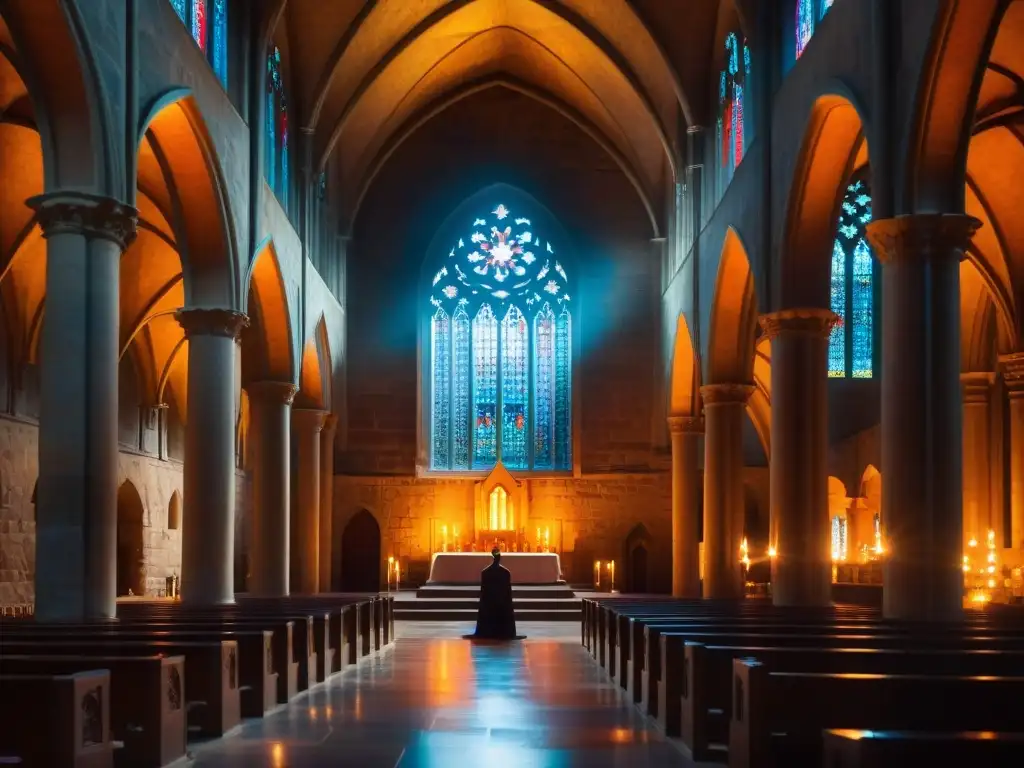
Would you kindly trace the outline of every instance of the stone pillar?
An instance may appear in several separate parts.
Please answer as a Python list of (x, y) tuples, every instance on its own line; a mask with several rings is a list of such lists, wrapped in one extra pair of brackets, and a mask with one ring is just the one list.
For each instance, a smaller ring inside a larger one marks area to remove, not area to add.
[(176, 317), (188, 340), (188, 388), (183, 489), (182, 555), (181, 595), (183, 603), (194, 605), (216, 605), (234, 603), (234, 557), (236, 486), (235, 482), (236, 374), (237, 336), (248, 320), (245, 315), (234, 310), (195, 308), (178, 310)]
[(116, 616), (116, 546), (118, 454), (119, 265), (122, 254), (136, 234), (136, 210), (114, 200), (76, 192), (41, 195), (26, 201), (34, 210), (47, 243), (46, 310), (40, 345), (41, 359), (38, 492), (37, 501), (36, 618), (45, 621), (75, 621)]
[(1008, 471), (1010, 475), (1011, 539), (1011, 548), (1024, 551), (1024, 351), (1001, 357), (1000, 361), (1009, 401), (1010, 452)]
[(963, 404), (963, 522), (962, 541), (963, 551), (966, 552), (968, 541), (974, 537), (983, 553), (989, 530), (994, 528), (991, 505), (990, 427), (991, 421), (990, 397), (995, 373), (961, 373)]
[(291, 592), (301, 594), (314, 594), (318, 593), (320, 542), (320, 508), (321, 432), (326, 414), (322, 411), (310, 409), (292, 409), (293, 440), (295, 447), (295, 476), (296, 486), (294, 490), (295, 506), (291, 528)]
[(744, 595), (740, 547), (742, 541), (745, 511), (743, 477), (744, 466), (743, 445), (743, 428), (746, 404), (754, 389), (752, 385), (730, 384), (717, 384), (701, 387), (705, 413), (704, 513), (704, 573), (703, 596), (710, 599), (740, 598)]
[(319, 588), (321, 592), (330, 592), (332, 588), (333, 520), (334, 456), (334, 451), (337, 417), (333, 414), (326, 414), (324, 426), (320, 433), (320, 459), (319, 562)]
[(784, 606), (822, 606), (831, 604), (831, 567), (827, 456), (828, 450), (827, 358), (829, 334), (838, 317), (830, 311), (818, 309), (790, 309), (762, 316), (761, 324), (771, 344), (771, 421), (770, 492), (771, 538), (769, 545), (777, 553), (771, 562), (773, 603)]
[(676, 597), (696, 598), (700, 596), (698, 515), (701, 486), (699, 463), (699, 441), (704, 426), (701, 417), (677, 416), (667, 417), (671, 436), (672, 469), (672, 594)]
[(251, 384), (247, 388), (250, 401), (250, 424), (252, 447), (252, 484), (253, 506), (251, 557), (251, 593), (263, 596), (285, 596), (289, 594), (290, 516), (290, 441), (291, 407), (297, 388), (289, 383), (269, 381)]
[(875, 221), (868, 225), (868, 235), (883, 266), (882, 297), (881, 433), (883, 512), (890, 548), (885, 564), (883, 610), (886, 618), (920, 620), (955, 620), (962, 616), (962, 448), (960, 372), (960, 260), (980, 222), (972, 217), (960, 215), (919, 214)]

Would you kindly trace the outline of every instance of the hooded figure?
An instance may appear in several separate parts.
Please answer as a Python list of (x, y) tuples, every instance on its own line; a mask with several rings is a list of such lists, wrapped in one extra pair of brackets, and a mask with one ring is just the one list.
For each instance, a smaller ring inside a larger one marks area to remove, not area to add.
[(501, 551), (496, 546), (492, 551), (493, 563), (481, 572), (481, 585), (476, 632), (473, 637), (484, 639), (516, 639), (516, 632), (511, 581), (511, 575), (508, 569), (500, 565)]

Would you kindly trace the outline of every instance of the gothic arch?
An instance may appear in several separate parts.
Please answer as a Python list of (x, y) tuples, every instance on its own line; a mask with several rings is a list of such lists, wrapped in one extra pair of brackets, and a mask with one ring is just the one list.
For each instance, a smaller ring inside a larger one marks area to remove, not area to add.
[(292, 326), (286, 285), (276, 251), (272, 242), (268, 240), (260, 248), (251, 266), (248, 282), (249, 298), (248, 309), (252, 325), (243, 333), (242, 354), (243, 380), (247, 382), (268, 380), (290, 382), (295, 381), (295, 368)]
[(847, 182), (858, 163), (862, 165), (868, 161), (866, 140), (859, 109), (848, 98), (832, 93), (819, 97), (812, 108), (791, 186), (778, 262), (776, 286), (778, 308), (830, 308), (831, 256), (839, 208), (845, 192)]
[(753, 375), (754, 349), (757, 326), (757, 304), (753, 276), (747, 253), (736, 231), (730, 227), (725, 236), (718, 268), (711, 310), (706, 382), (710, 384), (729, 383), (751, 383)]
[(145, 595), (144, 527), (145, 509), (137, 488), (130, 480), (125, 480), (119, 487), (117, 495), (117, 595), (126, 595), (130, 592), (136, 595)]
[(672, 359), (669, 405), (669, 414), (690, 416), (699, 414), (701, 410), (699, 390), (700, 384), (700, 367), (692, 337), (684, 314), (680, 313), (677, 320)]
[(299, 390), (296, 400), (297, 407), (318, 409), (332, 411), (332, 380), (333, 368), (325, 319), (322, 314), (313, 333), (304, 343), (300, 365)]

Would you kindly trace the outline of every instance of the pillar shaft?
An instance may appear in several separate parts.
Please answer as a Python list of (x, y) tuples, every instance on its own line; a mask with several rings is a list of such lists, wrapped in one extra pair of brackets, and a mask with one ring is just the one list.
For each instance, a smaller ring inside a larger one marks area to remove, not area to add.
[(967, 373), (961, 375), (963, 403), (963, 523), (962, 541), (966, 552), (967, 542), (973, 538), (984, 548), (988, 531), (996, 528), (991, 506), (991, 445), (991, 411), (990, 404), (991, 388), (995, 378), (994, 373)]
[(827, 357), (829, 334), (837, 318), (831, 311), (817, 309), (790, 309), (764, 316), (760, 321), (771, 343), (772, 447), (770, 462), (770, 484), (771, 546), (776, 554), (772, 561), (772, 591), (774, 604), (788, 606), (822, 606), (831, 604), (831, 572), (827, 453), (828, 447)]
[(1010, 474), (1011, 547), (1018, 550), (1024, 550), (1024, 353), (1020, 353), (1004, 356), (1001, 361), (1009, 402), (1010, 454), (1009, 465), (1007, 470)]
[(753, 391), (752, 385), (718, 384), (701, 387), (705, 413), (704, 513), (704, 572), (703, 597), (713, 599), (743, 597), (743, 582), (740, 549), (744, 524), (744, 485), (743, 427), (746, 403)]
[(890, 544), (884, 575), (883, 609), (885, 617), (916, 620), (953, 620), (962, 616), (963, 583), (962, 562), (962, 425), (960, 379), (960, 260), (980, 222), (968, 216), (919, 214), (874, 221), (868, 227), (868, 235), (883, 266), (882, 295), (882, 410), (881, 429), (883, 513)]
[(119, 270), (121, 254), (135, 236), (136, 211), (113, 200), (79, 193), (58, 193), (33, 198), (27, 203), (34, 208), (47, 243), (46, 288), (46, 318), (42, 326), (37, 516), (36, 615), (40, 620), (63, 621), (114, 617), (116, 613), (116, 549), (118, 454)]
[(334, 459), (334, 448), (337, 420), (336, 415), (328, 414), (325, 419), (324, 426), (320, 433), (320, 503), (319, 520), (319, 588), (321, 592), (329, 592), (332, 588), (333, 515)]
[(320, 508), (321, 432), (326, 414), (322, 411), (307, 409), (292, 409), (292, 438), (295, 449), (295, 477), (296, 485), (294, 492), (295, 505), (291, 528), (291, 593), (314, 594), (319, 591), (320, 523)]
[(236, 375), (237, 336), (248, 321), (243, 313), (222, 309), (182, 309), (175, 315), (185, 331), (188, 342), (188, 391), (183, 492), (181, 597), (183, 602), (192, 605), (220, 605), (234, 602), (234, 555), (236, 494), (235, 463), (236, 395), (238, 387)]
[(252, 593), (264, 596), (285, 596), (289, 594), (290, 516), (290, 441), (291, 407), (296, 391), (295, 385), (279, 382), (260, 382), (248, 386), (251, 419), (253, 512), (251, 554)]
[(699, 443), (703, 428), (703, 420), (697, 417), (679, 416), (670, 416), (668, 420), (671, 437), (672, 463), (672, 596), (692, 598), (700, 596), (699, 555), (699, 495), (702, 491), (699, 464)]

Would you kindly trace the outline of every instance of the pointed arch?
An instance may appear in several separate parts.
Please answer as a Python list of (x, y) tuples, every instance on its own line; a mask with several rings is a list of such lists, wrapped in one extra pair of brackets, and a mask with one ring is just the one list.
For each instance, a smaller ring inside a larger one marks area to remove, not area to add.
[(304, 343), (300, 367), (299, 390), (296, 400), (298, 407), (331, 411), (331, 385), (333, 368), (325, 320), (322, 313), (313, 333)]
[(700, 367), (688, 324), (684, 313), (680, 313), (677, 320), (672, 361), (669, 406), (669, 414), (689, 416), (700, 413), (699, 393), (700, 383)]
[(706, 381), (710, 384), (751, 382), (753, 377), (754, 345), (757, 327), (757, 305), (753, 276), (747, 252), (735, 230), (730, 226), (725, 236), (717, 274), (711, 313)]
[(293, 338), (286, 286), (274, 244), (269, 238), (261, 245), (251, 265), (247, 282), (249, 298), (248, 309), (251, 320), (250, 332), (243, 335), (243, 380), (248, 381), (270, 380), (290, 382), (294, 380), (294, 361)]

